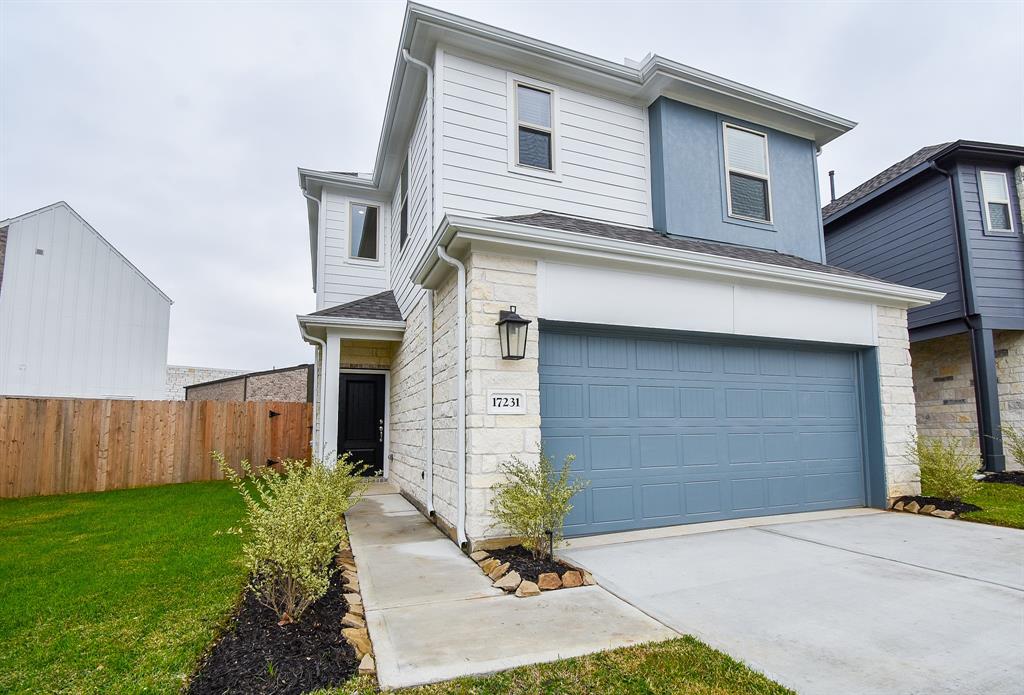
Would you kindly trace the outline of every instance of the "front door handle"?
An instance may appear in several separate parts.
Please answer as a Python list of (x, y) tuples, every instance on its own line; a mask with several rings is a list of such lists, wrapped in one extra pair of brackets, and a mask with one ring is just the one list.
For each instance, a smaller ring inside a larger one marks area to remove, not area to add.
[(379, 420), (379, 442), (383, 443), (384, 433), (384, 431), (383, 420)]

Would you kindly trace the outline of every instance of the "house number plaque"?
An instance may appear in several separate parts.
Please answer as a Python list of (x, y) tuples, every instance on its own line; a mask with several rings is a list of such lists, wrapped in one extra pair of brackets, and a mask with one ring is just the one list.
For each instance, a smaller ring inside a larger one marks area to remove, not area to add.
[(487, 414), (499, 415), (508, 414), (526, 414), (526, 399), (525, 392), (521, 391), (488, 391), (487, 398)]

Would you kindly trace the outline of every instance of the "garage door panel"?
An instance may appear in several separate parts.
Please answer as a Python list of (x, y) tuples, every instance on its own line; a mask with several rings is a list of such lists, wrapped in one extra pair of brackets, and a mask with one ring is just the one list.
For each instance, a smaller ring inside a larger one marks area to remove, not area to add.
[(566, 532), (572, 535), (773, 513), (863, 505), (865, 497), (861, 424), (855, 358), (853, 352), (771, 344), (618, 335), (605, 336), (541, 330), (541, 410), (544, 447), (558, 464), (569, 452), (577, 455), (572, 471), (591, 485), (575, 499)]

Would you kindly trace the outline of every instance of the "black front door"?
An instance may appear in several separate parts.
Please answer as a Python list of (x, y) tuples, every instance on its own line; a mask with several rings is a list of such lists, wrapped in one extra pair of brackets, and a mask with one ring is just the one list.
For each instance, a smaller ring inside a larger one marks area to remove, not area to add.
[(354, 462), (361, 462), (367, 466), (364, 475), (383, 474), (384, 454), (384, 405), (385, 401), (384, 374), (350, 374), (342, 373), (340, 379), (338, 445), (338, 452), (350, 452)]

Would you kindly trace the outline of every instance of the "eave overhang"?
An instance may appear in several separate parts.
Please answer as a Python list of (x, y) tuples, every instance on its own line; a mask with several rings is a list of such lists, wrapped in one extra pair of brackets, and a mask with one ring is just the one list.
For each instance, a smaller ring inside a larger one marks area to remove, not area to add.
[(670, 272), (722, 281), (764, 285), (794, 291), (843, 296), (884, 305), (908, 308), (926, 305), (944, 298), (944, 293), (900, 285), (879, 280), (790, 267), (627, 241), (498, 220), (449, 215), (442, 220), (435, 235), (414, 268), (411, 279), (415, 284), (435, 290), (450, 271), (450, 267), (438, 259), (437, 246), (445, 247), (451, 255), (465, 255), (470, 247), (547, 259), (612, 266), (630, 266), (658, 272)]
[(356, 318), (333, 317), (310, 315), (298, 315), (296, 319), (300, 328), (310, 335), (323, 339), (328, 332), (337, 334), (344, 339), (390, 341), (402, 341), (406, 326), (405, 321), (398, 321)]

